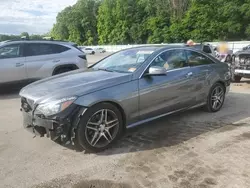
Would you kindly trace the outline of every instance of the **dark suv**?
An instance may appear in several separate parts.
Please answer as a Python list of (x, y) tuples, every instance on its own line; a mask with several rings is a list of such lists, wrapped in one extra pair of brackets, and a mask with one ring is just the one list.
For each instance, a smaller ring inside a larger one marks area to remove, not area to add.
[(240, 81), (242, 77), (246, 78), (250, 78), (250, 49), (246, 50), (240, 51), (237, 52), (233, 55), (231, 68), (232, 70), (232, 81), (239, 82), (241, 82)]

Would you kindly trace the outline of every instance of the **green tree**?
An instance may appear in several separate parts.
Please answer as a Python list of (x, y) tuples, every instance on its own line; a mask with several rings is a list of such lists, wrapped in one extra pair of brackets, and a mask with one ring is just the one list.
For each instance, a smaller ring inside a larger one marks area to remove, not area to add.
[(68, 7), (58, 14), (56, 23), (51, 31), (51, 35), (57, 39), (66, 40), (70, 40), (79, 44), (126, 44), (183, 42), (191, 38), (198, 42), (204, 41), (225, 40), (241, 40), (250, 38), (250, 0), (215, 0), (211, 1), (205, 0), (79, 0), (73, 7)]
[(26, 37), (26, 39), (29, 39), (29, 33), (27, 32), (22, 32), (21, 35), (21, 37)]
[(56, 24), (54, 24), (51, 34), (55, 39), (64, 40), (69, 40), (77, 43), (86, 45), (97, 44), (98, 40), (97, 29), (97, 13), (100, 2), (95, 0), (79, 0), (76, 4), (71, 7), (66, 8), (58, 14)]

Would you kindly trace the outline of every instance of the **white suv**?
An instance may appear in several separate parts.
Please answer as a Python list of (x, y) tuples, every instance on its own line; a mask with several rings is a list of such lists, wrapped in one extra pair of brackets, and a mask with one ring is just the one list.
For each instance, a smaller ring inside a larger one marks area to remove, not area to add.
[(87, 62), (85, 53), (78, 49), (74, 43), (65, 42), (59, 41), (54, 41), (38, 40), (34, 41), (24, 40), (19, 41), (8, 41), (0, 43), (0, 84), (26, 80), (36, 80), (62, 73), (77, 69), (87, 69)]

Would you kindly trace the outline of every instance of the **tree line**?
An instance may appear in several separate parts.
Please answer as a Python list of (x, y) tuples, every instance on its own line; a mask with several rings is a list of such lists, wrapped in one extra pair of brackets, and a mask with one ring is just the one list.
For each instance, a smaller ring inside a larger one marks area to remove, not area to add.
[(43, 37), (47, 36), (45, 35), (38, 35), (34, 34), (30, 35), (29, 34), (28, 32), (24, 32), (19, 35), (12, 35), (0, 34), (0, 41), (15, 40), (20, 40), (22, 36), (23, 37), (26, 37), (28, 39), (35, 40), (39, 40), (43, 39)]
[[(71, 41), (81, 45), (112, 44), (133, 44), (185, 42), (189, 39), (199, 42), (210, 41), (250, 40), (250, 0), (158, 0), (78, 0), (75, 5), (67, 7), (57, 15), (56, 22), (51, 30), (50, 34), (54, 39)], [(4, 38), (9, 38), (0, 34), (0, 41)], [(41, 39), (34, 35), (29, 38)]]
[(154, 43), (161, 43), (184, 42), (190, 39), (201, 42), (206, 41), (245, 40), (250, 38), (250, 0), (193, 0), (79, 0), (76, 4), (66, 8), (58, 14), (56, 23), (53, 27), (51, 34), (54, 38), (62, 40), (69, 40), (84, 45), (109, 44), (131, 44)]

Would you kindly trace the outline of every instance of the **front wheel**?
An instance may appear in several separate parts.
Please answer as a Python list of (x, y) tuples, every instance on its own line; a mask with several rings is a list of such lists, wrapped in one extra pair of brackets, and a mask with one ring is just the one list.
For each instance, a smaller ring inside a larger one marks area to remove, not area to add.
[(118, 140), (122, 133), (123, 129), (123, 124), (121, 112), (113, 105), (108, 103), (102, 103), (94, 106), (87, 110), (80, 120), (78, 127), (76, 131), (76, 140), (77, 144), (87, 151), (92, 152), (99, 152), (104, 150), (108, 148)]
[(222, 107), (224, 103), (225, 97), (225, 90), (222, 84), (218, 83), (216, 83), (210, 90), (207, 100), (207, 103), (205, 107), (206, 111), (211, 112), (215, 112), (219, 111)]

